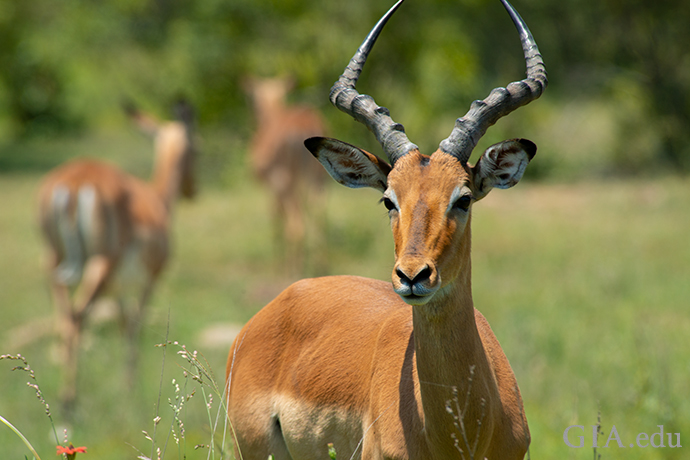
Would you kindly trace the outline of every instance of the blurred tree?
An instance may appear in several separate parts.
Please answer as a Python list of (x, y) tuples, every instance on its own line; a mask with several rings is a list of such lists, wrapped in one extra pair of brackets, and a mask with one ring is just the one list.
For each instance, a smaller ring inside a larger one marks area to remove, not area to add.
[[(630, 166), (634, 169), (649, 168), (648, 162), (641, 160), (639, 149), (654, 149), (654, 155), (644, 159), (659, 161), (672, 168), (690, 169), (690, 150), (687, 127), (690, 121), (690, 50), (686, 45), (690, 39), (690, 13), (682, 0), (659, 2), (608, 0), (579, 0), (575, 2), (556, 2), (541, 0), (545, 7), (541, 13), (552, 19), (550, 27), (549, 61), (555, 63), (550, 68), (558, 93), (599, 98), (605, 103), (617, 105), (621, 123), (616, 155), (618, 167)], [(650, 132), (655, 139), (650, 141)]]
[(617, 44), (616, 49), (610, 51), (610, 60), (618, 66), (635, 72), (649, 99), (649, 119), (644, 121), (656, 126), (662, 142), (658, 158), (674, 168), (682, 167), (687, 170), (690, 166), (690, 145), (688, 141), (690, 122), (690, 40), (690, 11), (683, 0), (670, 0), (659, 2), (609, 0), (608, 6), (611, 17), (618, 18), (619, 26), (610, 31), (610, 40)]
[(72, 130), (80, 126), (80, 118), (66, 110), (64, 97), (63, 76), (59, 67), (43, 56), (36, 40), (32, 40), (37, 30), (50, 13), (35, 2), (1, 2), (0, 7), (0, 72), (0, 99), (2, 103), (2, 117), (9, 126), (10, 133), (16, 136), (61, 132)]
[[(351, 0), (347, 2), (306, 0), (72, 0), (63, 3), (52, 0), (0, 1), (0, 127), (13, 136), (67, 132), (123, 122), (118, 108), (123, 97), (139, 101), (144, 106), (161, 108), (183, 93), (199, 108), (201, 124), (222, 123), (247, 140), (253, 122), (240, 83), (244, 76), (291, 75), (298, 83), (296, 97), (326, 108), (328, 90), (370, 27), (391, 4), (392, 0)], [(550, 86), (543, 102), (499, 123), (487, 136), (490, 142), (520, 130), (547, 138), (543, 144), (562, 151), (563, 160), (577, 147), (558, 145), (566, 129), (600, 130), (585, 137), (607, 140), (586, 147), (601, 157), (601, 172), (633, 172), (647, 169), (650, 162), (690, 171), (690, 144), (686, 128), (690, 121), (690, 54), (686, 45), (690, 40), (690, 10), (679, 0), (661, 2), (609, 0), (514, 0), (538, 41), (550, 72)], [(520, 78), (525, 72), (514, 28), (497, 0), (409, 0), (401, 13), (395, 16), (375, 50), (360, 83), (362, 91), (374, 95), (379, 104), (388, 106), (424, 151), (432, 150), (451, 131), (455, 118), (464, 114), (473, 99), (485, 97), (492, 88)], [(323, 111), (339, 135), (377, 150), (366, 131), (331, 108)]]

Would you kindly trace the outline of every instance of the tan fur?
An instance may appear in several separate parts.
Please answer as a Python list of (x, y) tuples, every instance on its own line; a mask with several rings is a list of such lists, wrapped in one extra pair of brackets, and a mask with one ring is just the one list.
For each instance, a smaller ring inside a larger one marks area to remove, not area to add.
[(44, 179), (39, 191), (39, 213), (41, 229), (48, 245), (50, 281), (59, 322), (58, 327), (61, 336), (64, 376), (62, 399), (67, 409), (71, 410), (75, 401), (79, 343), (84, 323), (96, 299), (109, 290), (119, 300), (124, 326), (129, 343), (129, 379), (131, 383), (137, 359), (138, 338), (143, 318), (143, 310), (153, 286), (168, 259), (170, 223), (172, 204), (181, 191), (190, 197), (193, 192), (192, 162), (193, 150), (189, 125), (181, 122), (160, 123), (151, 117), (136, 112), (131, 115), (142, 129), (155, 136), (156, 152), (153, 180), (150, 184), (128, 174), (113, 165), (95, 160), (74, 160), (53, 170)]
[[(253, 102), (257, 125), (251, 144), (251, 163), (257, 178), (265, 184), (272, 194), (274, 202), (274, 221), (277, 244), (283, 252), (283, 261), (289, 271), (300, 272), (305, 262), (305, 249), (307, 229), (311, 227), (314, 231), (309, 240), (319, 242), (323, 237), (320, 225), (324, 216), (320, 215), (311, 220), (317, 223), (311, 225), (307, 215), (307, 208), (317, 212), (322, 211), (323, 186), (326, 176), (323, 170), (304, 147), (303, 142), (305, 138), (323, 135), (325, 130), (323, 119), (317, 110), (308, 106), (290, 106), (285, 102), (292, 85), (288, 79), (275, 78), (271, 79), (252, 79), (245, 82), (245, 87)], [(323, 252), (324, 248), (317, 245), (314, 252)], [(325, 265), (325, 261), (317, 260), (315, 265)]]
[[(278, 459), (325, 459), (327, 442), (334, 443), (339, 458), (364, 458), (435, 459), (454, 458), (523, 459), (529, 442), (529, 434), (517, 383), (505, 355), (484, 317), (472, 305), (470, 268), (470, 218), (446, 214), (455, 187), (473, 188), (474, 171), (441, 151), (428, 158), (413, 151), (399, 160), (388, 176), (388, 191), (394, 190), (400, 209), (391, 213), (396, 255), (392, 286), (400, 282), (396, 269), (416, 272), (421, 264), (431, 265), (438, 289), (431, 300), (413, 307), (404, 302), (388, 283), (355, 277), (331, 277), (303, 280), (291, 286), (250, 320), (237, 337), (227, 362), (228, 415), (238, 436), (238, 447), (243, 459), (265, 459), (270, 452)], [(464, 428), (459, 431), (446, 407), (449, 402), (455, 409), (454, 394), (462, 411)], [(346, 156), (344, 169), (351, 168), (352, 156)], [(454, 443), (454, 435), (459, 441), (460, 452)]]

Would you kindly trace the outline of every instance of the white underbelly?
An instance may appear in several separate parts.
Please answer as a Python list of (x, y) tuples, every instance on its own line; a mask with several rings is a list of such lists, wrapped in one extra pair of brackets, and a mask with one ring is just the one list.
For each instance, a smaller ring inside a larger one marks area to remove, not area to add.
[(361, 458), (362, 440), (362, 421), (360, 416), (340, 407), (314, 405), (287, 397), (279, 397), (276, 404), (277, 414), (285, 443), (293, 459), (329, 459), (327, 444), (333, 444), (339, 459)]

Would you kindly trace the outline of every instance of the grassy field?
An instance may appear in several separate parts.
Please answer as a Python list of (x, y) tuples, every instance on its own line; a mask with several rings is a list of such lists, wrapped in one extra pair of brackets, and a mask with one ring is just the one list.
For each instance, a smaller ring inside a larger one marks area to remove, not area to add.
[[(629, 448), (639, 432), (680, 433), (681, 444), (690, 443), (690, 267), (690, 179), (665, 178), (566, 184), (523, 183), (508, 191), (497, 190), (474, 208), (473, 274), (475, 303), (491, 324), (518, 377), (533, 438), (531, 459), (591, 459), (591, 429), (600, 410), (604, 434), (599, 444), (604, 445), (614, 424), (624, 447), (614, 441), (598, 451), (604, 459), (688, 459), (688, 448)], [(136, 458), (139, 450), (150, 456), (152, 443), (141, 432), (152, 433), (157, 401), (162, 387), (158, 445), (163, 445), (172, 421), (168, 398), (175, 402), (174, 378), (188, 393), (194, 383), (184, 378), (181, 367), (186, 362), (168, 348), (162, 373), (164, 350), (154, 346), (169, 337), (204, 355), (222, 386), (225, 361), (233, 331), (293, 280), (280, 273), (274, 254), (268, 196), (249, 176), (237, 140), (208, 136), (202, 161), (202, 190), (196, 201), (180, 203), (175, 212), (174, 256), (153, 297), (144, 330), (140, 379), (134, 392), (123, 385), (125, 345), (116, 322), (103, 319), (90, 323), (82, 352), (79, 407), (69, 435), (74, 444), (89, 447), (88, 458), (109, 459)], [(102, 137), (31, 145), (16, 151), (0, 151), (0, 353), (21, 353), (29, 360), (53, 413), (61, 440), (63, 427), (57, 399), (60, 370), (56, 359), (51, 306), (41, 261), (43, 247), (36, 226), (35, 191), (44, 171), (75, 153), (107, 157), (140, 174), (146, 174), (150, 147), (145, 139), (134, 136)], [(349, 190), (333, 184), (327, 196), (328, 254), (331, 274), (355, 274), (389, 280), (394, 255), (386, 213), (375, 191)], [(46, 459), (55, 456), (50, 424), (21, 371), (9, 372), (16, 362), (0, 361), (0, 414), (16, 425)], [(206, 458), (209, 450), (192, 448), (211, 439), (204, 400), (198, 390), (180, 415), (186, 424), (186, 447), (177, 447), (171, 438), (165, 458)], [(30, 454), (16, 436), (0, 424), (1, 458), (18, 459)], [(577, 435), (585, 435), (583, 448), (567, 447), (562, 432), (570, 425), (584, 425), (584, 432), (571, 432), (571, 442), (578, 445)]]

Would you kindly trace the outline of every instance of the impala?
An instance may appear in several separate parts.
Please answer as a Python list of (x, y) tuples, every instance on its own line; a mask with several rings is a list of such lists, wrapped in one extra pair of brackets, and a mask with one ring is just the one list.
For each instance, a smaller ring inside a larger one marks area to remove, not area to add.
[(128, 343), (128, 382), (132, 381), (138, 357), (138, 340), (145, 307), (153, 287), (169, 256), (169, 236), (172, 207), (179, 194), (192, 198), (195, 190), (192, 172), (194, 152), (191, 133), (192, 109), (187, 103), (179, 103), (176, 107), (180, 121), (160, 123), (154, 118), (130, 108), (129, 115), (143, 131), (155, 137), (155, 163), (152, 181), (148, 183), (127, 174), (115, 166), (100, 161), (85, 159), (74, 160), (51, 171), (43, 181), (39, 191), (40, 226), (48, 246), (51, 290), (58, 315), (64, 373), (62, 399), (66, 409), (70, 412), (75, 401), (79, 346), (83, 328), (96, 299), (109, 291), (117, 298)]
[[(293, 84), (288, 78), (271, 78), (267, 79), (249, 79), (244, 82), (245, 89), (252, 99), (257, 123), (257, 127), (251, 143), (251, 163), (257, 178), (267, 186), (273, 196), (274, 206), (273, 220), (277, 245), (283, 253), (283, 260), (288, 270), (294, 272), (303, 268), (307, 228), (313, 226), (314, 234), (310, 236), (320, 242), (322, 235), (318, 225), (309, 225), (307, 209), (309, 204), (323, 206), (313, 200), (323, 195), (323, 186), (326, 176), (319, 164), (315, 162), (303, 143), (305, 138), (324, 135), (324, 123), (318, 111), (310, 106), (287, 105), (286, 98)], [(316, 244), (315, 253), (323, 249)], [(316, 261), (322, 265), (324, 261)]]
[(395, 246), (395, 260), (391, 283), (350, 276), (328, 277), (303, 280), (292, 285), (254, 316), (237, 336), (229, 354), (226, 372), (228, 412), (236, 437), (237, 455), (246, 460), (265, 459), (270, 452), (277, 459), (327, 459), (327, 443), (333, 443), (339, 459), (523, 459), (530, 439), (520, 394), (512, 369), (486, 319), (474, 308), (471, 291), (470, 218), (472, 205), (494, 188), (508, 188), (518, 182), (537, 148), (529, 140), (513, 139), (489, 147), (474, 166), (467, 163), (471, 152), (488, 127), (513, 110), (539, 97), (547, 83), (545, 67), (535, 42), (525, 23), (509, 3), (501, 0), (520, 33), (528, 77), (495, 90), (484, 100), (475, 102), (432, 156), (423, 155), (384, 108), (378, 106), (370, 96), (358, 94), (355, 86), (369, 52), (387, 20), (403, 1), (399, 1), (373, 28), (331, 90), (330, 101), (372, 130), (390, 161), (390, 165), (372, 154), (335, 139), (311, 138), (304, 142), (335, 180), (350, 187), (371, 187), (380, 191), (390, 217)]

